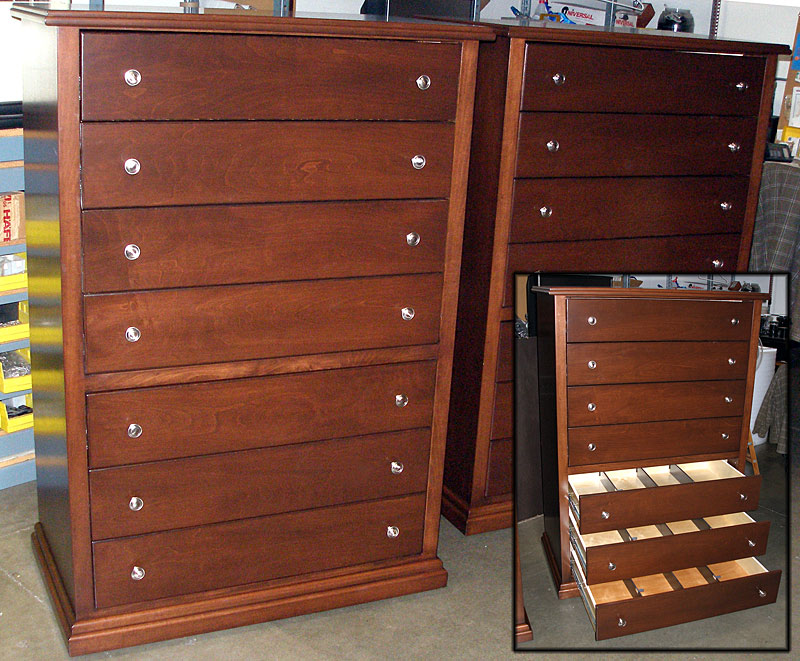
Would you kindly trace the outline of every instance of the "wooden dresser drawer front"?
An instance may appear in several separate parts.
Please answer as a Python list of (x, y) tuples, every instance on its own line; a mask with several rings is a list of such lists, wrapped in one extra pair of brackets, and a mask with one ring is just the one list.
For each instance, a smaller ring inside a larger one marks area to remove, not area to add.
[(707, 568), (721, 580), (711, 582), (696, 568), (675, 571), (674, 575), (682, 589), (673, 588), (666, 577), (660, 574), (633, 579), (634, 588), (643, 590), (636, 598), (631, 594), (623, 581), (587, 586), (580, 569), (574, 570), (580, 591), (595, 629), (597, 641), (684, 623), (768, 604), (776, 602), (781, 575), (781, 571), (767, 571), (754, 557), (740, 560), (715, 564)]
[(712, 273), (722, 268), (725, 272), (736, 264), (740, 241), (740, 234), (727, 234), (628, 239), (574, 241), (515, 244), (509, 246), (503, 306), (513, 306), (513, 274), (519, 272), (561, 272), (574, 273), (579, 264), (581, 272), (615, 272)]
[(632, 465), (640, 465), (642, 461), (655, 460), (666, 457), (677, 457), (728, 452), (732, 456), (738, 455), (742, 421), (736, 417), (725, 417), (609, 425), (574, 427), (568, 429), (568, 465), (573, 466), (626, 462)]
[(499, 440), (492, 440), (489, 445), (488, 463), (485, 496), (489, 498), (512, 493), (514, 485), (513, 476), (513, 439), (508, 438)]
[(440, 272), (443, 268), (448, 203), (438, 201), (398, 201), (306, 203), (294, 204), (116, 209), (86, 211), (83, 215), (83, 235), (84, 291), (96, 292), (305, 279)]
[[(613, 112), (718, 115), (758, 115), (765, 62), (763, 57), (740, 57), (717, 54), (575, 45), (556, 45), (527, 43), (522, 108), (527, 111), (552, 111)], [(636, 74), (631, 76), (631, 65), (635, 62)]]
[[(106, 123), (82, 124), (82, 188), (84, 208), (324, 200), (400, 198), (440, 198), (449, 197), (454, 125), (442, 123), (354, 122), (222, 122)], [(139, 164), (137, 174), (128, 174), (124, 166), (132, 158)], [(411, 163), (417, 156), (424, 157), (416, 165)]]
[(699, 380), (746, 379), (750, 345), (746, 342), (604, 342), (600, 343), (568, 343), (567, 348), (567, 385), (658, 382)]
[(520, 179), (515, 181), (510, 238), (511, 243), (689, 235), (702, 234), (740, 233), (743, 221), (749, 180), (741, 177), (679, 177), (675, 178), (623, 177), (619, 178), (572, 178), (555, 182), (550, 179)]
[(589, 425), (607, 425), (653, 421), (736, 416), (742, 414), (746, 389), (744, 380), (731, 381), (701, 381), (589, 386), (572, 386), (567, 388), (567, 418), (569, 427)]
[(757, 124), (755, 118), (553, 113), (523, 113), (520, 118), (520, 126), (516, 177), (529, 177), (620, 176), (710, 175), (748, 175), (751, 169), (753, 148)]
[[(460, 45), (426, 42), (213, 34), (172, 34), (148, 32), (82, 33), (82, 120), (305, 119), (344, 119), (451, 120), (455, 118), (461, 51)], [(140, 79), (133, 86), (126, 81), (127, 71), (137, 71)]]
[[(567, 342), (598, 342), (666, 340), (670, 341), (701, 340), (727, 341), (732, 340), (747, 341), (750, 335), (753, 304), (748, 301), (714, 301), (658, 299), (621, 299), (599, 300), (571, 298), (567, 300)], [(596, 323), (590, 323), (590, 318), (594, 319)]]
[[(206, 524), (421, 492), (426, 490), (431, 429), (422, 429), (230, 453), (90, 471), (92, 539), (119, 537)], [(202, 483), (198, 489), (198, 475)]]
[(761, 480), (760, 476), (746, 477), (724, 460), (591, 473), (569, 475), (569, 499), (581, 533), (591, 533), (699, 518), (756, 509), (758, 505)]
[[(439, 334), (442, 275), (417, 275), (348, 280), (306, 281), (276, 284), (238, 285), (85, 296), (84, 301), (86, 340), (86, 366), (89, 373), (241, 360), (338, 351), (437, 343)], [(133, 342), (128, 338), (131, 327), (139, 330), (140, 338)]]
[(588, 583), (593, 584), (649, 575), (765, 554), (770, 525), (768, 521), (754, 522), (752, 518), (741, 512), (736, 514), (634, 528), (624, 531), (631, 541), (625, 541), (618, 531), (581, 535), (570, 526), (571, 543)]
[[(90, 467), (95, 468), (319, 440), (354, 435), (427, 427), (431, 424), (436, 368), (435, 361), (334, 370), (93, 394), (87, 395), (87, 424)], [(396, 395), (406, 395), (407, 405), (397, 406)], [(131, 425), (138, 426), (132, 437), (128, 430)]]
[(513, 434), (513, 405), (514, 385), (513, 381), (498, 383), (495, 386), (495, 393), (492, 423), (490, 439), (497, 439), (510, 438)]
[[(93, 543), (96, 607), (102, 608), (292, 576), (420, 554), (422, 547), (425, 494), (413, 496), (257, 518)], [(135, 566), (144, 569), (144, 577), (134, 581), (130, 574)], [(393, 525), (400, 533), (395, 537), (389, 537), (386, 530)]]

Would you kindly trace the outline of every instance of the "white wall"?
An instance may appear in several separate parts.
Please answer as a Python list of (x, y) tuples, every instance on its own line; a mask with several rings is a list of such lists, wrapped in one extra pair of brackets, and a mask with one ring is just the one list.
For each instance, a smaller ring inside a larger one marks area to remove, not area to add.
[(20, 55), (21, 46), (19, 36), (19, 21), (11, 19), (10, 14), (11, 2), (0, 2), (0, 102), (7, 101), (19, 101), (22, 97), (22, 81), (20, 61)]

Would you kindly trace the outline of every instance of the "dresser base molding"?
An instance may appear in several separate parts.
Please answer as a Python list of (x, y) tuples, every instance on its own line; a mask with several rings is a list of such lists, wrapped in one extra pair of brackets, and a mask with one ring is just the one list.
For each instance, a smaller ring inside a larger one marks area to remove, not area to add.
[(579, 597), (578, 584), (574, 581), (563, 583), (559, 564), (553, 551), (550, 540), (546, 532), (544, 532), (541, 539), (545, 554), (558, 594), (558, 599), (565, 599)]
[(521, 643), (528, 642), (533, 640), (533, 635), (531, 627), (526, 614), (526, 620), (524, 623), (516, 624), (515, 627), (515, 643)]
[(189, 601), (153, 607), (139, 611), (120, 612), (82, 620), (76, 619), (53, 558), (41, 524), (37, 523), (32, 534), (33, 547), (71, 656), (79, 655), (187, 636), (380, 600), (445, 587), (448, 575), (438, 558), (421, 560), (387, 568), (366, 570), (316, 581), (253, 589), (232, 594), (209, 596), (202, 593), (188, 596)]
[(471, 507), (444, 485), (442, 495), (442, 515), (446, 518), (459, 530), (466, 535), (479, 534), (511, 527), (513, 520), (513, 503), (509, 493), (508, 500)]

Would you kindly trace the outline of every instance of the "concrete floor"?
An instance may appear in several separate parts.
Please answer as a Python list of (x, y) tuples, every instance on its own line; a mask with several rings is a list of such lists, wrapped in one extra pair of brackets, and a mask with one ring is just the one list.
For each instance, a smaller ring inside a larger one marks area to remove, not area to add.
[[(759, 560), (770, 570), (779, 569), (783, 571), (777, 602), (770, 605), (680, 625), (598, 642), (594, 638), (594, 631), (581, 598), (558, 600), (541, 544), (542, 524), (541, 516), (520, 523), (519, 539), (525, 603), (534, 634), (534, 641), (518, 646), (519, 650), (592, 650), (591, 659), (631, 659), (628, 653), (613, 654), (614, 649), (658, 650), (679, 649), (695, 651), (727, 649), (752, 650), (785, 650), (787, 643), (787, 600), (790, 593), (787, 569), (787, 537), (786, 458), (775, 453), (775, 446), (766, 444), (756, 448), (762, 479), (759, 509), (749, 514), (757, 521), (767, 520), (771, 522), (767, 551)], [(580, 653), (558, 654), (551, 651), (547, 655), (547, 660), (590, 658)], [(795, 576), (800, 576), (800, 559), (796, 542), (792, 551), (792, 568)], [(797, 604), (793, 610), (792, 628), (800, 643), (800, 624)], [(786, 657), (788, 652), (774, 654), (762, 652), (752, 654), (752, 658), (765, 659)], [(793, 467), (792, 496), (796, 496), (798, 487), (798, 462)], [(682, 658), (730, 659), (729, 654), (705, 655), (686, 656)], [(798, 526), (798, 510), (794, 507), (792, 525)], [(596, 654), (603, 649), (607, 654)], [(751, 655), (739, 654), (736, 658)]]
[[(439, 554), (450, 576), (447, 588), (331, 611), (82, 657), (88, 659), (100, 658), (211, 661), (261, 660), (323, 661), (338, 660), (405, 660), (472, 659), (484, 661), (512, 659), (512, 619), (511, 530), (505, 530), (466, 538), (442, 518)], [(0, 661), (53, 661), (69, 658), (31, 550), (30, 537), (37, 514), (34, 482), (0, 491)]]

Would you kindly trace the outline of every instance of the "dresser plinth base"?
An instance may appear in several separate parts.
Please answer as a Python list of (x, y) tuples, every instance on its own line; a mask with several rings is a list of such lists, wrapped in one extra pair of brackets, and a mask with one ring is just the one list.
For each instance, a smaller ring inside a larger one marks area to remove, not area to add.
[(541, 539), (545, 554), (558, 594), (558, 599), (565, 599), (577, 597), (579, 594), (577, 584), (574, 580), (563, 584), (560, 568), (552, 548), (550, 540), (546, 532), (544, 532)]
[(511, 527), (513, 520), (513, 504), (510, 493), (507, 500), (481, 505), (474, 505), (470, 506), (446, 487), (444, 487), (442, 495), (442, 515), (446, 518), (459, 530), (466, 535), (478, 534), (507, 528)]
[(32, 536), (34, 550), (57, 616), (66, 639), (69, 654), (73, 656), (142, 644), (253, 624), (394, 597), (444, 587), (447, 582), (447, 574), (438, 558), (408, 562), (390, 567), (366, 570), (313, 581), (298, 582), (234, 592), (217, 591), (211, 596), (207, 593), (192, 594), (182, 601), (171, 600), (168, 605), (154, 605), (148, 608), (81, 619), (76, 619), (51, 553), (41, 525), (37, 523)]
[(533, 635), (531, 627), (526, 615), (526, 621), (515, 625), (515, 643), (519, 644), (533, 640)]

